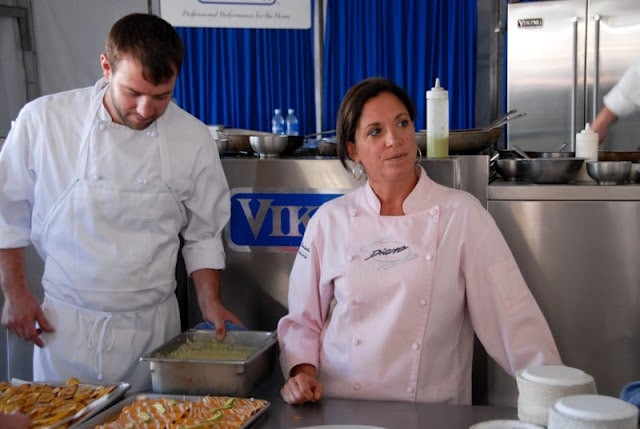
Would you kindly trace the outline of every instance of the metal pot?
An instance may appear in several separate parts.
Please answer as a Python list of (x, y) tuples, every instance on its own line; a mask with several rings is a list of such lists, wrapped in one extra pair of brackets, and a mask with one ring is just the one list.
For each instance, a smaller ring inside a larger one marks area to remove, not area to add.
[(522, 170), (524, 178), (534, 183), (543, 184), (561, 184), (573, 181), (577, 175), (584, 162), (584, 158), (530, 158), (528, 159), (521, 159), (517, 162), (522, 165)]
[(324, 138), (319, 140), (318, 140), (317, 144), (319, 153), (319, 155), (324, 156), (337, 156), (337, 144), (335, 138)]
[[(502, 128), (498, 127), (491, 129), (482, 129), (478, 128), (459, 130), (451, 130), (449, 133), (449, 153), (452, 155), (477, 154), (492, 145), (496, 143), (502, 132)], [(421, 150), (426, 154), (426, 130), (420, 130), (416, 132), (416, 141)]]

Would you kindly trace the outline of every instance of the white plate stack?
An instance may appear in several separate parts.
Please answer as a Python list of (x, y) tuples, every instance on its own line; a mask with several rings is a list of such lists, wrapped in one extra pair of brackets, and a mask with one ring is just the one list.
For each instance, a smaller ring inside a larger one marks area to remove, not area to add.
[(516, 378), (518, 389), (518, 418), (523, 421), (546, 426), (548, 421), (550, 407), (560, 399), (569, 396), (584, 394), (597, 394), (594, 378), (583, 371), (578, 369), (560, 365), (545, 365), (525, 369), (518, 372)]
[(613, 397), (600, 395), (575, 395), (559, 399), (550, 409), (548, 424), (548, 429), (636, 429), (638, 425), (638, 407)]

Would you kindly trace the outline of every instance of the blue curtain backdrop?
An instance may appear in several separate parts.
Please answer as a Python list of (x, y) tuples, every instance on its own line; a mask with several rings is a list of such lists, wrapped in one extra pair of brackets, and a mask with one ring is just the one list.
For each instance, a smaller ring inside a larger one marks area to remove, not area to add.
[(324, 66), (324, 82), (323, 129), (333, 129), (338, 108), (343, 95), (349, 87), (365, 77), (376, 76), (388, 77), (407, 90), (417, 106), (416, 128), (421, 129), (426, 126), (426, 107), (425, 92), (433, 86), (436, 77), (440, 78), (441, 83), (449, 92), (451, 129), (469, 128), (474, 126), (477, 10), (477, 0), (329, 0), (327, 7)]
[(179, 105), (207, 124), (221, 124), (228, 127), (267, 131), (271, 131), (271, 120), (274, 108), (281, 108), (286, 115), (287, 108), (294, 108), (300, 123), (300, 132), (304, 134), (315, 131), (314, 71), (313, 48), (313, 30), (198, 28), (176, 28), (184, 42), (186, 51), (183, 66), (177, 81), (174, 95)]
[[(425, 128), (425, 91), (432, 87), (437, 76), (449, 92), (450, 104), (450, 125), (452, 129), (474, 127), (477, 0), (327, 0), (324, 50), (323, 113), (322, 130), (335, 129), (335, 119), (340, 102), (347, 88), (367, 76), (384, 76), (392, 79), (408, 91), (417, 106), (416, 128)], [(274, 107), (294, 108), (300, 121), (301, 135), (316, 131), (314, 87), (313, 30), (198, 28), (177, 28), (186, 46), (185, 60), (176, 85), (175, 97), (180, 105), (207, 124), (220, 124), (230, 127), (269, 131)]]

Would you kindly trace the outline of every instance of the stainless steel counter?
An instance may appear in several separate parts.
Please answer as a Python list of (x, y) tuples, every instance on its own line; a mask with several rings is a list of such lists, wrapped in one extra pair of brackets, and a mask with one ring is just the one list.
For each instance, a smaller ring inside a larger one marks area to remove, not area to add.
[(322, 398), (318, 403), (294, 406), (284, 403), (278, 393), (283, 381), (281, 374), (277, 370), (255, 393), (254, 397), (269, 400), (271, 404), (269, 410), (251, 427), (257, 429), (281, 429), (298, 428), (315, 425), (342, 424), (369, 425), (392, 429), (468, 429), (472, 424), (483, 421), (497, 419), (517, 419), (517, 410), (512, 407), (488, 406), (472, 406), (380, 401), (364, 401)]
[(534, 201), (538, 200), (551, 201), (632, 201), (640, 199), (640, 184), (632, 184), (613, 186), (601, 186), (594, 183), (590, 184), (546, 185), (531, 184), (527, 183), (517, 184), (505, 181), (494, 181), (487, 189), (487, 198), (492, 201), (503, 200), (521, 200)]
[[(616, 186), (582, 185), (534, 185), (494, 182), (488, 188), (488, 207), (507, 241), (531, 290), (548, 321), (564, 363), (581, 369), (594, 376), (599, 393), (617, 397), (625, 383), (640, 379), (640, 229), (640, 185), (633, 184)], [(516, 403), (517, 393), (512, 378), (508, 376), (490, 360), (489, 365), (489, 404), (512, 405)]]

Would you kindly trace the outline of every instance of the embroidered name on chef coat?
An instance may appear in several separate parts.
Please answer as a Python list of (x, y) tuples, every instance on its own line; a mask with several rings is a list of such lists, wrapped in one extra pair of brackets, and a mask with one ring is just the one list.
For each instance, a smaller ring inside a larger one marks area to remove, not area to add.
[(376, 270), (381, 271), (389, 269), (407, 262), (416, 258), (417, 256), (408, 245), (388, 238), (377, 240), (360, 248), (361, 255), (365, 262), (373, 263)]

